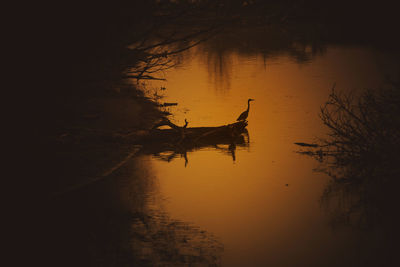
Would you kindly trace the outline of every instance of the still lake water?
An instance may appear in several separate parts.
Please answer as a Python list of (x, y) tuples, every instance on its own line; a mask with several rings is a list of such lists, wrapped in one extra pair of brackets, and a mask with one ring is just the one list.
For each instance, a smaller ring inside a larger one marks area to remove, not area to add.
[(146, 87), (150, 92), (155, 88), (165, 87), (163, 102), (178, 102), (178, 106), (167, 108), (174, 115), (169, 119), (179, 125), (183, 125), (185, 117), (189, 122), (188, 127), (222, 125), (234, 122), (240, 113), (247, 108), (247, 98), (253, 98), (248, 119), (248, 144), (237, 148), (234, 159), (226, 145), (187, 152), (187, 166), (184, 158), (177, 157), (169, 162), (160, 160), (160, 156), (140, 156), (137, 160), (147, 168), (155, 180), (155, 188), (148, 196), (148, 204), (151, 209), (162, 211), (175, 220), (188, 223), (212, 234), (223, 245), (222, 266), (355, 266), (369, 259), (368, 255), (377, 245), (373, 236), (361, 235), (358, 231), (345, 227), (334, 229), (330, 223), (332, 218), (328, 212), (321, 207), (320, 198), (330, 177), (314, 170), (320, 165), (315, 160), (295, 153), (298, 148), (293, 142), (313, 142), (314, 138), (323, 136), (326, 131), (318, 116), (320, 106), (327, 100), (334, 82), (339, 91), (355, 91), (367, 88), (376, 88), (383, 84), (385, 74), (390, 74), (391, 66), (383, 54), (366, 47), (329, 46), (324, 53), (314, 56), (307, 62), (299, 63), (284, 53), (267, 59), (256, 53), (245, 55), (235, 52), (219, 55), (208, 53), (207, 49), (201, 47), (187, 52), (182, 56), (180, 65), (165, 72), (166, 81), (147, 82)]

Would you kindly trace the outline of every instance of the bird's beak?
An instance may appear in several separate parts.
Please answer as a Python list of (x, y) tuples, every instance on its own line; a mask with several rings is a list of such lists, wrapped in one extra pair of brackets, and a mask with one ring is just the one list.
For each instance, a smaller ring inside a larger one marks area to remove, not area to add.
[(250, 101), (255, 101), (255, 99), (250, 99)]

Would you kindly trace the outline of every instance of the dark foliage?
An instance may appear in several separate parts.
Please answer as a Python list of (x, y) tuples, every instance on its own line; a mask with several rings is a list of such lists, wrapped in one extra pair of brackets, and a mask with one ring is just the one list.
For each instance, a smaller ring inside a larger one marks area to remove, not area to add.
[(333, 179), (325, 191), (322, 199), (324, 204), (332, 203), (332, 198), (339, 198), (340, 204), (335, 212), (335, 221), (340, 222), (347, 222), (365, 228), (383, 225), (391, 224), (396, 216), (394, 211), (400, 172), (400, 121), (399, 117), (400, 111), (400, 88), (398, 83), (392, 82), (392, 86), (376, 91), (367, 91), (358, 97), (348, 94), (340, 94), (333, 89), (329, 99), (321, 109), (320, 116), (323, 122), (329, 129), (329, 137), (325, 139), (320, 139), (317, 148), (311, 148), (300, 152), (314, 157), (323, 163), (320, 170), (330, 175)]

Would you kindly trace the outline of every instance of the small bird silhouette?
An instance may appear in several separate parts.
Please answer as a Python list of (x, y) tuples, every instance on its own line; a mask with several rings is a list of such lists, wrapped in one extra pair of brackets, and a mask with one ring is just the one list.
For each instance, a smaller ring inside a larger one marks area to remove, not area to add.
[(248, 99), (248, 105), (247, 110), (240, 114), (240, 115), (237, 119), (237, 121), (245, 121), (247, 119), (249, 112), (250, 105), (250, 101), (254, 101), (254, 99)]

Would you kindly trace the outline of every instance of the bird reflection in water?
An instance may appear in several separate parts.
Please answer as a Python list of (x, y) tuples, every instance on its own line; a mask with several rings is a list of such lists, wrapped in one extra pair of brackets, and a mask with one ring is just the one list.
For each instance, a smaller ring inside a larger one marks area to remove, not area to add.
[[(185, 159), (185, 168), (188, 164), (188, 152), (190, 152), (209, 147), (212, 147), (223, 152), (231, 156), (234, 163), (236, 160), (236, 147), (249, 147), (250, 139), (248, 131), (246, 128), (248, 124), (247, 119), (249, 115), (250, 107), (250, 102), (255, 100), (250, 98), (247, 100), (247, 109), (238, 116), (237, 122), (217, 127), (187, 127), (189, 123), (186, 118), (184, 126), (177, 126), (166, 118), (162, 120), (154, 126), (148, 136), (147, 140), (143, 140), (145, 144), (141, 152), (143, 154), (150, 154), (163, 161), (170, 162), (179, 155)], [(161, 126), (168, 126), (172, 129), (157, 129)]]
[(188, 157), (188, 152), (191, 152), (206, 148), (213, 148), (220, 151), (224, 154), (229, 155), (232, 157), (233, 162), (237, 161), (236, 160), (236, 151), (237, 147), (249, 147), (249, 134), (246, 128), (243, 132), (236, 134), (230, 141), (229, 139), (224, 142), (204, 144), (194, 147), (181, 146), (179, 147), (171, 147), (167, 150), (162, 151), (158, 151), (151, 154), (158, 159), (166, 162), (170, 162), (175, 159), (179, 157), (184, 158), (185, 162), (185, 166), (186, 168), (189, 162)]
[(236, 160), (236, 155), (235, 153), (236, 149), (236, 145), (234, 142), (230, 144), (228, 148), (231, 153), (233, 161), (235, 162)]
[(247, 149), (250, 145), (249, 139), (249, 133), (247, 129), (245, 129), (240, 133), (234, 133), (232, 136), (231, 142), (227, 148), (225, 144), (215, 144), (214, 148), (223, 152), (224, 154), (231, 155), (233, 162), (237, 161), (236, 160), (236, 152), (237, 146), (242, 147), (247, 147)]
[(249, 134), (246, 128), (247, 124), (247, 121), (242, 121), (218, 127), (197, 127), (187, 128), (188, 122), (185, 118), (185, 125), (181, 127), (175, 125), (169, 121), (162, 122), (157, 125), (168, 125), (173, 129), (156, 129), (154, 130), (152, 139), (148, 140), (147, 145), (143, 146), (141, 153), (151, 155), (163, 161), (170, 162), (179, 156), (185, 158), (185, 168), (188, 164), (188, 152), (196, 151), (201, 149), (210, 148), (214, 148), (223, 152), (223, 153), (231, 156), (234, 162), (236, 161), (236, 147), (249, 147)]

